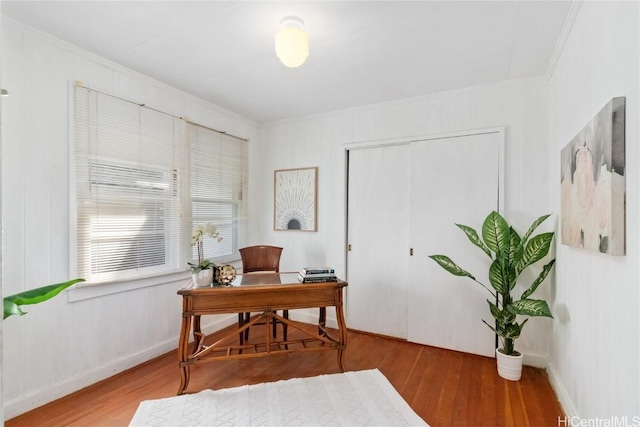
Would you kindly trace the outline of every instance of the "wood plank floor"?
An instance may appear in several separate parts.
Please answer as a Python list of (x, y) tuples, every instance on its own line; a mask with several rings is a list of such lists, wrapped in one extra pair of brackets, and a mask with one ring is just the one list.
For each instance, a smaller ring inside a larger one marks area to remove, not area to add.
[[(498, 377), (494, 359), (410, 343), (399, 340), (349, 331), (346, 360), (347, 370), (379, 369), (414, 410), (420, 416), (431, 426), (558, 426), (558, 418), (564, 415), (544, 370), (524, 366), (521, 382), (511, 382)], [(177, 352), (173, 351), (101, 382), (5, 422), (5, 427), (42, 426), (127, 426), (141, 401), (174, 396), (178, 390), (180, 377), (177, 361)], [(335, 352), (312, 352), (303, 354), (286, 354), (269, 357), (215, 362), (192, 367), (190, 383), (187, 392), (195, 392), (208, 388), (217, 389), (339, 372)], [(250, 340), (259, 339), (264, 328), (253, 328)], [(213, 334), (210, 338), (215, 339), (218, 334)]]

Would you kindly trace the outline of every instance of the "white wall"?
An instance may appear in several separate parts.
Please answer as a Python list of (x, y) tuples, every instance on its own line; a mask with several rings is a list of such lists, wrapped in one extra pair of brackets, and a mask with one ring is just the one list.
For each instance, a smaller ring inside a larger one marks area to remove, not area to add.
[[(69, 187), (69, 83), (80, 79), (86, 84), (251, 139), (249, 196), (252, 219), (249, 231), (253, 243), (269, 243), (283, 246), (282, 270), (295, 270), (305, 265), (333, 264), (342, 277), (345, 273), (345, 144), (500, 126), (506, 126), (505, 215), (520, 229), (545, 212), (559, 215), (559, 151), (612, 96), (627, 95), (627, 256), (615, 258), (557, 245), (556, 283), (544, 283), (537, 295), (552, 299), (557, 320), (531, 319), (517, 345), (533, 363), (550, 355), (551, 378), (569, 415), (587, 416), (640, 415), (640, 309), (638, 253), (639, 204), (638, 95), (638, 2), (585, 2), (548, 84), (542, 79), (511, 81), (374, 106), (265, 124), (258, 132), (254, 123), (90, 54), (62, 44), (3, 18), (1, 29), (2, 86), (12, 93), (2, 104), (3, 290), (5, 295), (69, 278)], [(179, 325), (180, 301), (176, 294), (182, 279), (163, 284), (72, 302), (65, 295), (28, 309), (29, 315), (3, 322), (3, 373), (5, 417), (11, 417), (175, 347)], [(318, 233), (273, 231), (273, 170), (319, 165)], [(377, 233), (393, 232), (383, 223)]]
[[(0, 101), (0, 225), (2, 222), (2, 203), (1, 199), (2, 193), (2, 167), (1, 163), (2, 155), (1, 156), (2, 150), (1, 146), (2, 144), (2, 109), (2, 101)], [(3, 386), (0, 378), (0, 425), (4, 419), (4, 409), (2, 403)], [(2, 250), (0, 250), (0, 298), (1, 300), (4, 296), (2, 289), (2, 257)], [(4, 347), (2, 343), (2, 322), (0, 322), (0, 371), (2, 366), (2, 350)], [(2, 22), (0, 22), (0, 46), (2, 43), (2, 35), (1, 31), (2, 27)], [(2, 88), (2, 71), (0, 67), (0, 88)], [(0, 248), (2, 244), (2, 233), (0, 233)], [(0, 17), (1, 15), (1, 10), (0, 11)], [(1, 3), (0, 8), (1, 9)]]
[[(250, 182), (250, 198), (255, 209), (254, 214), (261, 219), (256, 241), (283, 246), (282, 265), (283, 269), (295, 269), (308, 265), (333, 265), (341, 277), (345, 277), (346, 195), (346, 175), (345, 144), (359, 142), (400, 138), (421, 135), (432, 135), (465, 130), (506, 126), (505, 164), (505, 215), (523, 234), (534, 219), (543, 214), (550, 213), (547, 194), (549, 167), (547, 163), (545, 80), (540, 79), (507, 82), (460, 90), (419, 98), (314, 116), (271, 123), (261, 126), (258, 145), (254, 153), (261, 161)], [(314, 233), (285, 231), (273, 231), (273, 169), (319, 166), (318, 203), (318, 231)], [(545, 366), (549, 343), (545, 331), (550, 328), (551, 319), (534, 319), (529, 321), (517, 346), (529, 358), (524, 362)], [(384, 234), (393, 232), (392, 224), (380, 224), (379, 228), (371, 231), (384, 239)], [(535, 295), (549, 297), (550, 285), (546, 282)], [(452, 228), (456, 218), (452, 211)], [(551, 220), (547, 227), (554, 227)], [(484, 216), (477, 220), (480, 225)], [(469, 251), (476, 249), (470, 245)]]
[[(2, 87), (9, 90), (11, 96), (2, 100), (2, 197), (4, 270), (2, 279), (4, 295), (8, 295), (39, 286), (70, 279), (70, 128), (70, 84), (78, 79), (91, 87), (179, 116), (186, 116), (199, 123), (252, 139), (257, 135), (255, 124), (236, 115), (81, 50), (64, 44), (3, 18), (2, 25)], [(27, 316), (10, 318), (3, 322), (3, 378), (5, 415), (9, 418), (177, 347), (181, 316), (181, 299), (175, 292), (188, 280), (186, 273), (166, 283), (151, 282), (152, 286), (112, 294), (90, 298), (81, 291), (67, 292), (43, 304), (27, 307)], [(205, 326), (210, 327), (220, 320), (212, 317)], [(179, 372), (176, 366), (176, 388), (179, 380)]]
[(550, 149), (547, 160), (550, 166), (549, 196), (552, 209), (558, 212), (560, 208), (560, 151), (612, 97), (626, 96), (626, 256), (614, 257), (560, 245), (556, 240), (557, 260), (553, 307), (558, 319), (554, 322), (550, 366), (552, 377), (567, 414), (584, 418), (624, 416), (640, 416), (640, 343), (639, 216), (639, 117), (640, 43), (638, 2), (583, 2), (548, 85)]

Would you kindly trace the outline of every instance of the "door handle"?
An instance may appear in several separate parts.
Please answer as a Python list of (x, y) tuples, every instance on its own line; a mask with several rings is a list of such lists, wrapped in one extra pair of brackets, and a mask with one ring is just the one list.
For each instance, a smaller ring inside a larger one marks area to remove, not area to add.
[(414, 249), (412, 248), (410, 248), (410, 256), (413, 256), (414, 254)]

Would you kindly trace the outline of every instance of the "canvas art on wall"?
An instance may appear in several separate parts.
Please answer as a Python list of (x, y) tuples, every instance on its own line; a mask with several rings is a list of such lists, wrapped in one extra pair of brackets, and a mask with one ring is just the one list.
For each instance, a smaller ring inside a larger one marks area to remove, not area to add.
[(289, 230), (316, 231), (316, 204), (317, 182), (317, 167), (296, 169), (280, 170), (274, 171), (274, 230)]
[(611, 100), (576, 136), (561, 152), (561, 244), (582, 248), (612, 255), (625, 255), (625, 97), (616, 97)]

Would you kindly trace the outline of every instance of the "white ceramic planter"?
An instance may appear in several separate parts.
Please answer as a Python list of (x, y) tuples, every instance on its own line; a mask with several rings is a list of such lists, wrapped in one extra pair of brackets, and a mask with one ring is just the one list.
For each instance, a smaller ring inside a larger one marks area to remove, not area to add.
[(497, 349), (496, 350), (497, 369), (499, 376), (505, 379), (513, 381), (518, 381), (521, 377), (523, 356), (519, 353), (517, 356), (513, 355), (508, 355), (504, 354)]
[(205, 269), (196, 273), (192, 273), (192, 278), (194, 283), (196, 287), (207, 287), (211, 286), (213, 279), (213, 275), (214, 273), (213, 269)]

